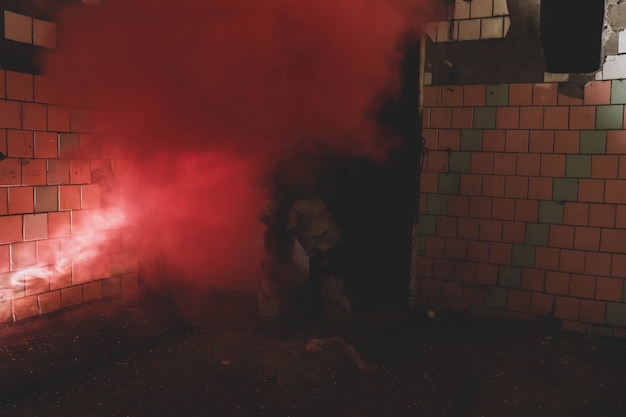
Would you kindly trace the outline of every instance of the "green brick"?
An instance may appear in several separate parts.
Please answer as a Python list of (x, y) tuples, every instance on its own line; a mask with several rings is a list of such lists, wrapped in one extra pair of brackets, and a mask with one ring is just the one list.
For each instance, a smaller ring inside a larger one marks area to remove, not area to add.
[(602, 105), (596, 107), (596, 129), (622, 129), (623, 127), (624, 105)]
[(428, 214), (443, 215), (447, 215), (447, 209), (448, 197), (447, 195), (433, 194), (428, 194), (426, 202), (426, 211)]
[(515, 266), (526, 267), (534, 267), (535, 261), (535, 246), (529, 245), (513, 245), (512, 250), (511, 264)]
[(592, 130), (588, 131), (580, 131), (580, 143), (579, 152), (582, 154), (604, 154), (606, 151), (606, 130)]
[(563, 205), (553, 201), (539, 201), (538, 223), (557, 224), (563, 224)]
[(519, 288), (521, 284), (521, 268), (514, 267), (508, 266), (499, 266), (498, 273), (498, 284), (500, 287), (513, 288)]
[(606, 324), (613, 326), (619, 326), (626, 327), (626, 303), (615, 303), (609, 302), (607, 303), (606, 318)]
[(577, 201), (578, 181), (577, 179), (569, 178), (553, 178), (553, 192), (552, 199), (558, 201)]
[(436, 216), (432, 215), (427, 215), (424, 214), (420, 215), (418, 220), (419, 224), (419, 235), (435, 235), (436, 227)]
[(565, 176), (569, 178), (591, 178), (591, 155), (566, 155), (566, 163)]
[(507, 106), (509, 99), (509, 88), (508, 84), (503, 84), (499, 85), (491, 85), (486, 87), (486, 106)]
[(490, 318), (491, 316), (492, 309), (484, 306), (475, 305), (471, 305), (469, 310), (470, 314), (471, 315), (475, 317), (486, 318)]
[(496, 124), (496, 107), (480, 107), (474, 109), (473, 122), (473, 127), (480, 129), (491, 129), (495, 128)]
[(471, 163), (471, 152), (451, 152), (449, 156), (449, 172), (455, 172), (464, 173), (470, 171)]
[(626, 84), (625, 80), (612, 80), (611, 97), (611, 104), (622, 104), (626, 103)]
[(463, 129), (460, 133), (460, 138), (459, 149), (462, 151), (482, 151), (483, 130), (473, 130)]
[(458, 174), (454, 174), (440, 173), (438, 177), (438, 193), (443, 194), (458, 195), (460, 192), (460, 177)]
[(506, 288), (494, 287), (491, 286), (486, 288), (485, 295), (485, 304), (489, 307), (502, 308), (506, 308), (507, 302), (508, 291)]
[(549, 224), (543, 224), (527, 223), (525, 230), (525, 243), (529, 245), (547, 246), (549, 237)]

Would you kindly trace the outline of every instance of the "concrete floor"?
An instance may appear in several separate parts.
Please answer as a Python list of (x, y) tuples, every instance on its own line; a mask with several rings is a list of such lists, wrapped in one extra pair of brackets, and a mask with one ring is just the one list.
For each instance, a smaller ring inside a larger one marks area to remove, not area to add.
[[(0, 415), (13, 416), (335, 416), (490, 416), (495, 417), (540, 416), (626, 416), (626, 341), (561, 332), (555, 323), (500, 322), (441, 314), (429, 321), (421, 311), (414, 315), (386, 312), (361, 314), (350, 328), (334, 331), (311, 328), (298, 330), (290, 340), (270, 340), (258, 328), (253, 295), (224, 293), (211, 296), (204, 307), (182, 317), (154, 302), (142, 302), (129, 305), (72, 311), (0, 331)], [(336, 336), (352, 345), (369, 368), (360, 370), (354, 356), (335, 340), (321, 345), (321, 350), (306, 349), (310, 339)]]

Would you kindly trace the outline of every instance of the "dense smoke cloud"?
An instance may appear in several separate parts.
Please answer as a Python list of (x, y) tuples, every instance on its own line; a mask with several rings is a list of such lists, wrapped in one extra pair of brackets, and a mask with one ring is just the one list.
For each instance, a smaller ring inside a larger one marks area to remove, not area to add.
[(88, 88), (90, 101), (107, 110), (107, 119), (95, 120), (115, 133), (106, 140), (115, 141), (124, 156), (133, 158), (119, 181), (126, 185), (120, 190), (128, 210), (136, 216), (144, 245), (163, 255), (162, 270), (175, 271), (182, 279), (205, 280), (213, 285), (244, 277), (249, 281), (258, 273), (262, 229), (256, 220), (265, 196), (262, 184), (275, 165), (301, 151), (324, 149), (338, 155), (383, 158), (393, 140), (376, 122), (377, 103), (382, 95), (393, 94), (398, 89), (403, 40), (418, 36), (426, 12), (425, 1), (382, 0), (181, 0), (174, 2), (146, 0), (104, 0), (102, 8), (69, 7), (59, 15), (59, 53), (50, 60), (49, 72), (67, 77)]

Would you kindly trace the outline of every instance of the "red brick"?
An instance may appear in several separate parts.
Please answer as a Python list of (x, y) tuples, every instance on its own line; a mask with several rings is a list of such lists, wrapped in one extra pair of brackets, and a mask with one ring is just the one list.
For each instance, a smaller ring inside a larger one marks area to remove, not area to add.
[(523, 244), (525, 241), (525, 222), (503, 221), (502, 224), (502, 242), (510, 243)]
[(520, 111), (519, 107), (496, 107), (496, 128), (501, 129), (515, 129), (519, 128), (520, 120)]
[(553, 83), (538, 83), (533, 86), (533, 105), (537, 106), (546, 105), (557, 105), (557, 84)]
[(510, 84), (509, 89), (509, 105), (513, 106), (524, 105), (528, 105), (532, 104), (532, 100), (533, 86), (530, 84)]
[(25, 130), (8, 130), (7, 135), (7, 146), (8, 156), (12, 158), (33, 158), (34, 154), (33, 133)]
[(477, 174), (492, 174), (493, 170), (493, 153), (481, 152), (473, 152), (471, 155), (471, 172)]
[(463, 296), (463, 302), (474, 305), (484, 305), (484, 287), (477, 285), (470, 285), (466, 284), (464, 287)]
[(607, 204), (590, 204), (589, 209), (589, 226), (602, 227), (607, 227), (611, 228), (615, 226), (616, 206)]
[(70, 212), (52, 212), (48, 214), (48, 224), (49, 228), (48, 232), (49, 238), (54, 238), (65, 237), (70, 236), (71, 226), (70, 216)]
[(442, 285), (442, 300), (446, 301), (457, 302), (462, 302), (462, 292), (463, 288), (461, 283), (457, 282), (444, 282)]
[(491, 216), (493, 219), (506, 220), (513, 220), (515, 211), (515, 199), (497, 198), (493, 198), (492, 203)]
[(539, 269), (550, 270), (559, 270), (559, 260), (560, 250), (556, 248), (537, 246), (535, 254), (535, 267)]
[(13, 101), (7, 101), (0, 98), (0, 128), (6, 128), (19, 129), (21, 126), (21, 106), (19, 102)]
[(62, 307), (66, 307), (78, 304), (83, 301), (82, 286), (74, 286), (76, 287), (61, 288), (61, 303)]
[(516, 156), (513, 154), (499, 153), (494, 154), (493, 169), (493, 174), (511, 175), (515, 175), (516, 163)]
[(420, 296), (431, 299), (441, 299), (441, 292), (442, 282), (439, 280), (423, 278), (421, 283)]
[(37, 261), (36, 254), (36, 246), (35, 242), (23, 242), (19, 243), (13, 243), (11, 247), (11, 258), (13, 269), (17, 270), (31, 267), (36, 265)]
[(489, 262), (494, 264), (503, 265), (511, 265), (512, 245), (508, 243), (491, 242), (489, 248), (490, 248), (489, 257)]
[(545, 278), (545, 271), (539, 269), (527, 268), (523, 268), (521, 275), (521, 288), (527, 290), (540, 292), (544, 292)]
[(46, 160), (38, 160), (32, 159), (30, 160), (24, 160), (22, 167), (22, 184), (27, 185), (45, 185), (47, 179)]
[(38, 271), (36, 275), (27, 277), (25, 280), (25, 295), (28, 296), (42, 293), (50, 291), (48, 270), (43, 274)]
[(441, 89), (441, 106), (463, 106), (463, 86), (442, 86)]
[(540, 154), (517, 154), (516, 173), (517, 175), (526, 176), (538, 176), (540, 172)]
[(57, 135), (53, 133), (47, 132), (34, 132), (34, 156), (37, 158), (56, 158), (58, 155), (58, 150)]
[(487, 129), (483, 131), (483, 143), (482, 150), (486, 152), (503, 152), (505, 149), (505, 130), (497, 130)]
[(508, 293), (507, 302), (507, 309), (515, 311), (524, 312), (529, 312), (530, 308), (531, 292), (522, 290), (509, 289)]
[(439, 132), (438, 148), (436, 148), (440, 150), (451, 151), (449, 150), (455, 151), (459, 150), (460, 138), (460, 130), (456, 129), (440, 129)]
[(529, 152), (534, 153), (554, 153), (554, 131), (535, 130), (531, 130), (529, 140)]
[(474, 262), (460, 261), (454, 261), (454, 280), (462, 282), (474, 282), (475, 278), (476, 269), (476, 265)]
[(515, 200), (516, 204), (515, 213), (515, 220), (518, 221), (532, 222), (536, 222), (538, 218), (538, 200), (527, 200), (519, 199)]
[(0, 70), (0, 98), (5, 98), (6, 85), (5, 84), (5, 72), (4, 70)]
[(593, 299), (595, 296), (595, 290), (596, 280), (594, 276), (574, 274), (572, 274), (570, 278), (570, 284), (569, 295), (580, 298), (586, 298)]
[(57, 290), (39, 295), (38, 297), (40, 308), (41, 314), (45, 314), (53, 312), (59, 310), (61, 307), (61, 292)]
[(458, 221), (457, 237), (465, 239), (478, 239), (479, 225), (479, 219), (463, 218), (459, 218)]
[(70, 180), (70, 165), (68, 160), (60, 160), (52, 159), (48, 161), (48, 185), (54, 185), (69, 184)]
[(457, 218), (444, 216), (438, 216), (436, 222), (436, 232), (438, 236), (443, 237), (456, 237), (457, 223)]
[(573, 248), (574, 236), (574, 226), (550, 225), (549, 240), (549, 245), (554, 247), (563, 248)]
[(604, 195), (604, 180), (590, 179), (579, 179), (578, 190), (578, 201), (585, 202), (602, 202)]
[(55, 265), (59, 260), (60, 253), (59, 250), (59, 244), (58, 240), (54, 239), (49, 239), (45, 240), (41, 240), (36, 242), (37, 252), (37, 264), (41, 266), (42, 265)]
[(426, 162), (426, 166), (428, 171), (439, 172), (448, 172), (448, 161), (449, 157), (447, 152), (443, 151), (431, 151), (427, 153)]
[(620, 302), (622, 301), (622, 295), (623, 279), (619, 278), (601, 277), (597, 277), (596, 282), (596, 286), (595, 299), (602, 300)]
[(524, 152), (528, 152), (529, 144), (529, 130), (507, 130), (505, 136), (506, 137), (505, 144), (505, 152), (512, 152), (517, 153)]
[(579, 273), (583, 273), (584, 271), (585, 252), (573, 250), (562, 249), (560, 253), (560, 263), (559, 270), (565, 272)]
[(501, 240), (502, 232), (502, 222), (497, 220), (480, 220), (480, 226), (479, 239), (482, 240), (498, 242)]
[(557, 129), (567, 130), (569, 127), (569, 114), (568, 107), (544, 107), (544, 128), (548, 129), (559, 130)]
[(563, 218), (563, 223), (568, 225), (588, 226), (589, 210), (589, 204), (583, 203), (569, 202), (564, 203)]
[(607, 130), (606, 147), (606, 154), (626, 154), (626, 130)]
[[(425, 147), (430, 150), (438, 148), (438, 139), (439, 129), (424, 128), (422, 131), (422, 137), (425, 142)], [(88, 137), (97, 137), (94, 135), (81, 135), (81, 149), (83, 146), (83, 138)], [(92, 158), (87, 156), (83, 155), (83, 157), (88, 158)], [(100, 152), (100, 148), (98, 145), (98, 149)]]
[(93, 276), (93, 272), (91, 266), (84, 263), (73, 262), (72, 267), (73, 283), (74, 285), (81, 284), (92, 281)]
[(94, 232), (93, 231), (92, 216), (91, 210), (77, 210), (72, 212), (71, 220), (72, 224), (72, 235), (82, 235)]
[(448, 201), (448, 215), (450, 216), (465, 217), (469, 216), (469, 197), (465, 196), (449, 196)]
[(541, 156), (541, 166), (540, 175), (546, 177), (563, 177), (565, 173), (565, 164), (566, 160), (565, 155), (555, 154), (545, 154)]
[(622, 205), (617, 205), (616, 207), (615, 226), (618, 228), (626, 228), (626, 206)]
[(8, 190), (8, 210), (9, 214), (13, 214), (30, 213), (34, 212), (34, 187), (10, 187)]
[(59, 201), (60, 205), (60, 210), (67, 210), (80, 209), (81, 205), (80, 186), (75, 186), (60, 186), (60, 199)]
[(42, 104), (32, 103), (22, 103), (22, 129), (29, 130), (46, 130), (47, 126), (47, 121), (46, 106)]
[(87, 301), (98, 299), (102, 298), (103, 294), (102, 293), (102, 283), (99, 281), (95, 282), (91, 282), (83, 285), (83, 292), (84, 300)]
[(616, 179), (618, 174), (618, 156), (612, 155), (592, 155), (592, 163), (591, 174), (592, 178)]
[(33, 101), (33, 96), (34, 86), (33, 75), (25, 73), (10, 71), (6, 71), (6, 98), (21, 101)]
[(555, 300), (555, 296), (536, 292), (531, 293), (531, 299), (530, 312), (536, 314), (543, 315), (547, 315), (554, 310), (554, 306)]
[(580, 131), (556, 131), (554, 141), (554, 152), (556, 153), (573, 154), (577, 154), (579, 151)]
[(31, 296), (17, 299), (13, 301), (13, 312), (15, 321), (23, 320), (30, 317), (37, 316), (39, 312), (38, 300), (36, 294)]
[(53, 104), (57, 102), (58, 92), (58, 82), (56, 78), (44, 76), (35, 75), (34, 80), (34, 102)]
[(571, 106), (570, 109), (570, 116), (569, 114), (570, 122), (570, 129), (575, 130), (593, 130), (595, 127), (595, 107), (591, 106)]
[(583, 323), (576, 321), (566, 320), (562, 320), (561, 322), (561, 326), (562, 330), (567, 331), (573, 331), (578, 333), (585, 334), (586, 332), (587, 326)]
[(585, 268), (584, 273), (590, 275), (600, 275), (609, 276), (611, 273), (611, 254), (596, 252), (587, 252), (585, 258)]
[(440, 107), (431, 108), (430, 120), (429, 127), (434, 128), (451, 128), (451, 108), (447, 107), (448, 108)]
[(589, 300), (580, 300), (580, 320), (584, 322), (594, 323), (599, 324), (603, 324), (605, 321), (606, 307), (606, 303), (601, 301)]
[(527, 198), (528, 192), (528, 177), (512, 176), (507, 176), (505, 182), (505, 196), (511, 198)]
[(418, 175), (420, 175), (420, 190), (424, 193), (437, 193), (438, 187), (437, 189), (438, 183), (438, 174), (431, 172), (422, 172)]
[(476, 218), (480, 218), (489, 219), (491, 216), (491, 198), (483, 197), (470, 197), (469, 217)]
[(575, 249), (595, 251), (599, 250), (600, 234), (600, 228), (582, 227), (575, 227), (574, 247)]
[(626, 204), (626, 180), (606, 180), (606, 184), (605, 197), (604, 201), (607, 203), (613, 203)]
[(5, 244), (6, 245), (0, 245), (0, 273), (5, 273), (10, 271), (10, 246)]
[(626, 278), (626, 255), (620, 254), (612, 254), (611, 271), (611, 276), (614, 277)]
[(59, 272), (55, 270), (53, 275), (51, 275), (50, 286), (51, 290), (66, 288), (72, 286), (72, 281), (71, 270), (68, 271), (64, 270)]
[(460, 190), (461, 194), (465, 195), (469, 195), (480, 196), (482, 193), (482, 175), (470, 174), (462, 174), (460, 180)]
[(425, 255), (429, 257), (445, 257), (445, 238), (433, 236), (427, 236), (425, 239)]
[(482, 195), (492, 197), (502, 197), (504, 194), (505, 180), (505, 176), (491, 175), (485, 175), (482, 179)]
[(514, 313), (511, 311), (495, 309), (493, 310), (492, 311), (491, 318), (497, 320), (513, 320), (515, 317)]
[(429, 107), (427, 107), (423, 109), (422, 123), (422, 127), (425, 128), (430, 128), (430, 120), (431, 108)]
[(0, 215), (4, 215), (8, 214), (8, 204), (7, 189), (6, 187), (2, 187), (1, 189), (0, 187)]
[(101, 142), (99, 136), (87, 134), (80, 135), (81, 157), (87, 159), (96, 159), (101, 158), (102, 154), (101, 149)]
[(486, 98), (486, 85), (465, 85), (464, 88), (464, 98), (463, 105), (467, 107), (474, 107), (485, 106)]
[(497, 283), (498, 267), (499, 266), (485, 263), (478, 263), (476, 266), (476, 283), (486, 285), (496, 285)]
[(619, 156), (618, 169), (618, 179), (626, 179), (626, 155), (621, 155), (623, 156)]
[(86, 184), (91, 182), (91, 164), (89, 160), (70, 160), (70, 184)]
[(610, 104), (611, 86), (611, 81), (591, 81), (586, 84), (584, 88), (584, 105), (593, 105)]
[(452, 109), (451, 122), (451, 126), (454, 128), (464, 129), (473, 127), (473, 109), (469, 108), (453, 107)]
[(481, 262), (488, 262), (489, 258), (489, 242), (472, 241), (468, 241), (467, 255), (467, 259), (472, 261)]
[(11, 243), (18, 242), (22, 241), (22, 216), (0, 216), (0, 244), (5, 243)]
[(569, 290), (570, 275), (563, 272), (550, 271), (546, 271), (546, 287), (545, 292), (552, 294), (556, 294), (567, 295)]
[(579, 313), (580, 300), (575, 298), (567, 297), (561, 297), (557, 296), (555, 302), (555, 312), (554, 310), (555, 317), (564, 319), (573, 320), (578, 319)]
[(62, 106), (49, 105), (47, 108), (47, 130), (55, 132), (70, 132), (70, 111), (69, 107)]
[(96, 184), (89, 185), (83, 185), (81, 188), (81, 209), (92, 209), (101, 207), (101, 193), (100, 186)]
[[(447, 239), (446, 242), (445, 253), (445, 257), (450, 259), (454, 259), (461, 260), (467, 258), (467, 241), (459, 239)], [(435, 273), (437, 260), (435, 260), (433, 268), (434, 270), (433, 274), (436, 278), (437, 276)], [(448, 274), (448, 279), (452, 279), (453, 274)], [(445, 277), (439, 277), (442, 279), (446, 279)]]
[(544, 121), (543, 108), (541, 107), (521, 107), (519, 115), (519, 127), (522, 129), (542, 129)]
[(46, 213), (42, 214), (24, 215), (24, 240), (31, 240), (46, 239), (48, 234), (48, 217)]
[(441, 106), (441, 86), (424, 86), (424, 106), (431, 107)]
[(600, 250), (604, 252), (622, 253), (626, 253), (626, 230), (612, 229), (602, 229), (600, 245)]
[(547, 200), (551, 200), (553, 187), (552, 178), (536, 177), (529, 178), (529, 183), (528, 198), (531, 199)]

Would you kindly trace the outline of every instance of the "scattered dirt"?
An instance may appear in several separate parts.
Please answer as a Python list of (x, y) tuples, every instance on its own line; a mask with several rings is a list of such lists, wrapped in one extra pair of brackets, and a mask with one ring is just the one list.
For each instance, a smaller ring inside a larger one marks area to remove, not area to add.
[[(66, 320), (62, 316), (46, 319), (47, 326), (34, 326), (16, 335), (0, 331), (0, 415), (28, 417), (33, 416), (152, 416), (343, 416), (460, 416), (513, 417), (522, 416), (623, 417), (626, 413), (626, 340), (592, 337), (563, 332), (552, 322), (501, 322), (440, 313), (430, 320), (423, 311), (410, 315), (399, 312), (379, 312), (360, 315), (351, 326), (334, 331), (311, 328), (297, 331), (290, 340), (267, 339), (258, 326), (254, 298), (247, 294), (220, 294), (207, 301), (207, 307), (183, 317), (150, 302), (129, 306), (115, 312), (85, 315)], [(354, 360), (346, 346), (352, 346), (363, 363)], [(313, 344), (310, 339), (341, 338)]]

